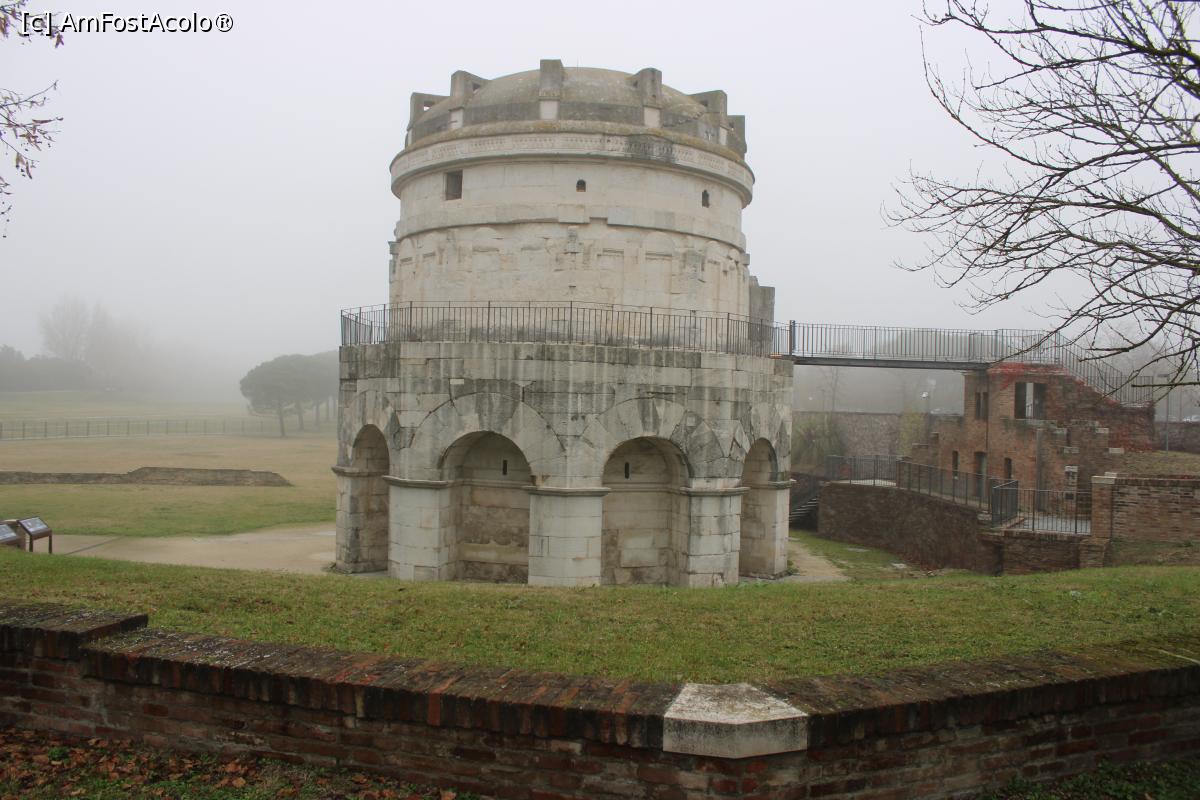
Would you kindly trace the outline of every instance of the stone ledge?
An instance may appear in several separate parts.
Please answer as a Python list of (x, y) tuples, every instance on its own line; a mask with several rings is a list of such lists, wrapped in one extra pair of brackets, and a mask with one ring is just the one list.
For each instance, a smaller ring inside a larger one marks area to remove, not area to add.
[(388, 484), (393, 486), (409, 488), (438, 489), (445, 489), (450, 487), (452, 483), (446, 480), (429, 480), (401, 478), (396, 476), (384, 475), (383, 480)]
[(664, 714), (663, 751), (724, 758), (743, 758), (803, 750), (807, 748), (807, 714), (749, 684), (720, 685), (686, 684)]

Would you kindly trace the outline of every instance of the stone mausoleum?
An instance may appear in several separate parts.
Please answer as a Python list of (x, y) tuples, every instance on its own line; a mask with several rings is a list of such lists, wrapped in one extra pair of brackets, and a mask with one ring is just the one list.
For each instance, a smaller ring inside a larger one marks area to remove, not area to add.
[(724, 91), (685, 94), (664, 85), (656, 68), (630, 74), (545, 61), (536, 69), (491, 80), (456, 71), (447, 95), (413, 94), (404, 148), (391, 163), (392, 189), (402, 208), (391, 245), (389, 304), (342, 313), (336, 564), (346, 572), (386, 570), (399, 579), (503, 581), (545, 585), (648, 584), (718, 586), (785, 572), (792, 362), (775, 358), (774, 293), (751, 276), (740, 216), (752, 197), (753, 175), (745, 163), (745, 118), (728, 114)]

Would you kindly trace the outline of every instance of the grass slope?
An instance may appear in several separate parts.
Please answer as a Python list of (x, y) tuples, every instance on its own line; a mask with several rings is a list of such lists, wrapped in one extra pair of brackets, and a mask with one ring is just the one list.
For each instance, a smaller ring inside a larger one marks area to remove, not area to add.
[(694, 590), (648, 587), (561, 589), (462, 583), (411, 583), (332, 576), (267, 574), (45, 556), (0, 552), (0, 585), (20, 588), (8, 596), (30, 601), (52, 601), (150, 612), (151, 625), (240, 637), (421, 657), (445, 661), (662, 681), (739, 682), (812, 674), (875, 673), (898, 667), (952, 660), (988, 658), (1047, 649), (1059, 650), (1200, 630), (1200, 568), (1124, 568), (1000, 578), (958, 576), (918, 580), (815, 585), (777, 584)]

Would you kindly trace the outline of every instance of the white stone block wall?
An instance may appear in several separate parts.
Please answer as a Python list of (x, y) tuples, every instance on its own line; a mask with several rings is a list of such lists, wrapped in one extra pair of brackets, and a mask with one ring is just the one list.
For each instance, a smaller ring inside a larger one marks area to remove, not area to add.
[[(515, 540), (498, 530), (519, 528), (522, 506), (513, 500), (513, 489), (528, 490), (527, 581), (545, 585), (588, 585), (604, 581), (604, 529), (620, 529), (609, 575), (614, 582), (648, 580), (678, 585), (723, 585), (738, 581), (744, 494), (758, 492), (748, 503), (762, 531), (751, 551), (762, 565), (753, 572), (782, 573), (786, 564), (786, 492), (740, 486), (748, 452), (755, 443), (772, 451), (774, 476), (786, 475), (790, 440), (790, 362), (676, 351), (536, 344), (398, 343), (342, 349), (339, 462), (348, 466), (354, 459), (353, 442), (366, 425), (385, 433), (389, 452), (389, 570), (396, 578), (438, 580), (489, 575), (463, 575), (462, 559), (494, 566), (493, 579), (522, 566)], [(363, 509), (348, 491), (339, 490), (339, 563), (355, 561), (350, 535)], [(633, 439), (657, 444), (630, 459), (632, 477), (649, 477), (653, 485), (623, 479), (625, 458), (612, 457)], [(508, 443), (477, 449), (469, 471), (453, 456), (488, 432)], [(495, 470), (507, 453), (513, 483), (497, 486)], [(488, 531), (490, 507), (497, 532)]]

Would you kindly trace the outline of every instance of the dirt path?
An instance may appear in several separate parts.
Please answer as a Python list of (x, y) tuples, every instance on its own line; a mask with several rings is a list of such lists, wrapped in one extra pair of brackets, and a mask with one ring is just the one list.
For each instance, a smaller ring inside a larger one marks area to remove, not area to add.
[[(135, 537), (75, 535), (55, 535), (55, 554), (107, 558), (139, 562), (254, 570), (273, 570), (311, 574), (319, 574), (327, 570), (335, 558), (334, 526), (330, 523), (215, 536)], [(850, 579), (829, 560), (810, 551), (800, 542), (788, 540), (788, 558), (797, 573), (780, 579), (789, 582), (809, 583), (845, 581)], [(39, 542), (37, 550), (41, 551), (45, 545)]]
[(812, 552), (798, 541), (789, 538), (788, 545), (788, 557), (792, 566), (797, 572), (782, 579), (789, 582), (810, 583), (848, 581), (849, 577), (839, 568), (827, 559)]
[(282, 528), (220, 536), (129, 537), (69, 535), (54, 535), (55, 554), (99, 557), (142, 562), (254, 570), (273, 570), (314, 574), (323, 572), (335, 559), (335, 531), (331, 522), (317, 525)]

